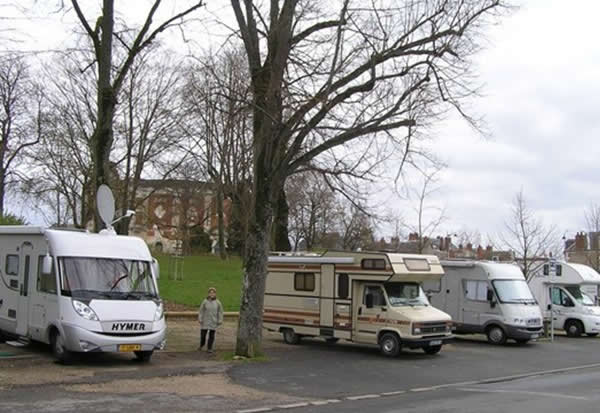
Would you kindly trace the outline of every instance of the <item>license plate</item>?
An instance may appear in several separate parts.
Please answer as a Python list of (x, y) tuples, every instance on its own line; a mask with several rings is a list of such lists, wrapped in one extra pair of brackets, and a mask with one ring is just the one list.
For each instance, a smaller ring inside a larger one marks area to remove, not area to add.
[(431, 346), (435, 346), (443, 344), (441, 340), (432, 340), (434, 341), (430, 341), (429, 344)]
[(534, 334), (530, 337), (533, 339), (535, 339), (539, 338), (539, 334)]
[(119, 345), (118, 350), (120, 352), (126, 352), (141, 351), (142, 347), (140, 344), (122, 344), (124, 345)]

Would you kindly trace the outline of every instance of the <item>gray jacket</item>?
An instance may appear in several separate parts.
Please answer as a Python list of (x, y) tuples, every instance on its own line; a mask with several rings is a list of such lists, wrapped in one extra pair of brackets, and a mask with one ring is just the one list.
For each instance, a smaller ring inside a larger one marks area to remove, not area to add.
[(201, 324), (201, 329), (216, 330), (223, 322), (223, 308), (221, 302), (217, 299), (214, 300), (204, 299), (200, 307), (198, 316), (198, 320)]

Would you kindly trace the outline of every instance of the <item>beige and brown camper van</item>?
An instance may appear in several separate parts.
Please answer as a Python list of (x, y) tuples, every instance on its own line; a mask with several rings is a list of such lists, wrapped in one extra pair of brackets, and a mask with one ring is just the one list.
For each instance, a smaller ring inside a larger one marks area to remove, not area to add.
[(443, 344), (452, 338), (452, 321), (449, 315), (431, 306), (421, 287), (422, 282), (440, 280), (444, 273), (437, 256), (424, 255), (357, 252), (328, 252), (322, 255), (274, 255), (269, 258), (264, 307), (264, 328), (282, 333), (285, 341), (290, 344), (297, 344), (303, 336), (322, 337), (331, 343), (343, 339), (358, 343), (378, 345), (385, 356), (396, 356), (403, 347), (423, 349), (427, 354), (434, 354), (440, 351)]

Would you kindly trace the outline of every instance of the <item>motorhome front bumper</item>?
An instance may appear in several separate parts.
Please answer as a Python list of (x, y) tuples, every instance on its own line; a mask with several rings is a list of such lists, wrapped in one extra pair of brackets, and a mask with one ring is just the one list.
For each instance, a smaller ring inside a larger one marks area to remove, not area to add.
[(115, 352), (131, 350), (129, 351), (150, 351), (158, 349), (164, 346), (166, 333), (166, 325), (163, 329), (143, 335), (130, 334), (132, 335), (108, 335), (104, 333), (93, 332), (71, 324), (62, 324), (62, 328), (64, 332), (65, 346), (68, 350), (78, 352)]
[(527, 327), (519, 326), (505, 325), (507, 337), (512, 339), (521, 340), (530, 340), (540, 338), (543, 334), (543, 326), (535, 327)]
[(402, 346), (411, 349), (415, 349), (436, 346), (445, 344), (454, 339), (454, 336), (445, 336), (441, 337), (418, 338), (402, 338)]

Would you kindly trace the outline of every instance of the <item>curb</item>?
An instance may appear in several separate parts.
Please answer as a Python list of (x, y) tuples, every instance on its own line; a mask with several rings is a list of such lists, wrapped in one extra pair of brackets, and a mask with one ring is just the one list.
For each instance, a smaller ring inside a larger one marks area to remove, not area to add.
[[(165, 318), (172, 318), (193, 319), (197, 319), (198, 315), (198, 312), (192, 311), (165, 311)], [(237, 320), (239, 316), (239, 312), (224, 312), (224, 319), (229, 320)]]

